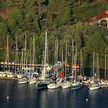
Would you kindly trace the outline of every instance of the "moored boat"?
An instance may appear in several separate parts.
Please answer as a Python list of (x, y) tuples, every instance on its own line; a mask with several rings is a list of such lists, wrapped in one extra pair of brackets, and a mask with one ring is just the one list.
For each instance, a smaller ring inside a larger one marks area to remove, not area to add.
[(52, 83), (47, 86), (49, 90), (50, 89), (55, 89), (60, 87), (60, 84), (58, 83)]
[(31, 77), (30, 79), (29, 77), (28, 83), (31, 84), (35, 84), (36, 82), (36, 78), (35, 77)]
[(101, 88), (102, 87), (98, 84), (91, 84), (89, 87), (90, 92), (91, 91), (96, 90)]
[(73, 82), (71, 86), (71, 90), (75, 90), (79, 89), (83, 87), (83, 84), (81, 82), (77, 81), (75, 82)]
[(47, 87), (48, 83), (44, 81), (40, 80), (42, 81), (37, 81), (36, 84), (36, 89), (47, 89)]
[(47, 88), (48, 87), (50, 89), (55, 89), (60, 87), (61, 86), (62, 78), (58, 78), (55, 82), (48, 84)]
[(62, 89), (66, 89), (71, 87), (71, 82), (68, 81), (64, 81), (61, 85)]
[(18, 80), (18, 84), (24, 84), (28, 83), (28, 79), (26, 78), (21, 78), (19, 79)]

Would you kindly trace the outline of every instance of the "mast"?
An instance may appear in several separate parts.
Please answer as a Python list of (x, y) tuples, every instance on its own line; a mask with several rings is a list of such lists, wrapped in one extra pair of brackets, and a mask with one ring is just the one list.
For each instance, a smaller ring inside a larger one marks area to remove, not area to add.
[(21, 55), (21, 70), (23, 70), (24, 64), (24, 52), (22, 48)]
[(75, 55), (74, 59), (75, 71), (75, 81), (76, 79), (77, 75), (76, 71), (77, 73), (77, 67), (76, 69), (77, 61), (77, 45), (76, 43), (75, 50)]
[(72, 76), (74, 76), (74, 70), (73, 65), (75, 64), (74, 59), (75, 54), (74, 43), (73, 38), (72, 41), (72, 48), (71, 46), (72, 50), (71, 48), (72, 52), (71, 54), (72, 62), (71, 60), (72, 64), (71, 62), (71, 68)]
[(95, 77), (94, 68), (94, 63), (95, 57), (95, 53), (93, 53), (93, 79)]
[(54, 58), (55, 62), (54, 60), (55, 64), (58, 60), (58, 38), (55, 42), (55, 60)]
[(105, 79), (107, 79), (106, 67), (106, 57), (107, 57), (105, 53)]
[(26, 35), (25, 36), (24, 48), (24, 51), (23, 49), (24, 53), (23, 56), (24, 54), (24, 59), (23, 57), (24, 60), (23, 65), (24, 63), (24, 67), (26, 67), (26, 57), (27, 45), (26, 39)]
[(84, 76), (83, 64), (82, 51), (81, 49), (80, 51), (80, 75)]
[(65, 80), (66, 82), (66, 77), (67, 65), (67, 51), (68, 53), (67, 48), (67, 41), (66, 41), (65, 54), (65, 59), (64, 68), (65, 76)]
[(47, 62), (47, 30), (45, 33), (45, 44), (44, 57), (44, 66)]
[[(16, 43), (16, 48), (15, 51), (16, 49), (15, 56), (15, 65), (17, 63), (18, 55), (18, 46), (17, 37), (16, 35), (16, 40), (15, 45)], [(15, 74), (16, 72), (17, 66), (15, 66)]]
[(67, 40), (66, 42), (65, 53), (65, 65), (67, 65)]
[(74, 62), (73, 56), (74, 58), (74, 43), (72, 38), (72, 55), (71, 53), (72, 57), (72, 66)]
[(97, 75), (100, 80), (100, 76), (99, 65), (99, 57), (97, 52)]
[(9, 37), (7, 35), (7, 40), (6, 53), (6, 60), (7, 66), (7, 70), (9, 70)]
[(61, 52), (62, 56), (61, 54), (62, 58), (62, 63), (64, 63), (63, 51), (63, 48), (62, 50), (62, 54)]
[(32, 62), (33, 66), (33, 71), (34, 73), (34, 69), (35, 59), (35, 36), (33, 36), (33, 64)]
[(44, 54), (43, 67), (44, 65), (42, 72), (42, 79), (45, 80), (46, 78), (45, 79), (46, 70), (47, 58), (48, 51), (47, 50), (47, 30), (45, 33), (45, 43)]

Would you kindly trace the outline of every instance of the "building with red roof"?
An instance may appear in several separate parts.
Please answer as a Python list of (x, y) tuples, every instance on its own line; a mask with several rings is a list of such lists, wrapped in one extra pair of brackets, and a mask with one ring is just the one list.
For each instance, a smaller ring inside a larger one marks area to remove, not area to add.
[(92, 24), (98, 24), (100, 26), (108, 27), (108, 10), (106, 11), (105, 11), (102, 13), (94, 17), (90, 17), (88, 20), (89, 23)]

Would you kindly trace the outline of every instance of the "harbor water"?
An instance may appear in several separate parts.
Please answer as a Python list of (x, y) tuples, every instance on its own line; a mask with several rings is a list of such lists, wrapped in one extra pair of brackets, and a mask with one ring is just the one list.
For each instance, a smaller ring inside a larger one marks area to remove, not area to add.
[(18, 85), (17, 81), (4, 80), (0, 80), (0, 108), (108, 108), (108, 88), (104, 88), (94, 91), (89, 91), (86, 85), (85, 87), (84, 87), (80, 89), (75, 91), (71, 91), (70, 89), (63, 90), (62, 88), (51, 90), (47, 89), (41, 90), (37, 90), (34, 83), (34, 85), (25, 84), (21, 85)]

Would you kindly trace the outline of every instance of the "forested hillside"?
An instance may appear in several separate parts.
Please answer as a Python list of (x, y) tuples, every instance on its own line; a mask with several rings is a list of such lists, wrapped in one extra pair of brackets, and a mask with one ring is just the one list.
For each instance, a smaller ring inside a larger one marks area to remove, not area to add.
[[(108, 2), (105, 0), (99, 0), (103, 2), (98, 2), (98, 0), (4, 0), (0, 0), (0, 61), (5, 61), (6, 59), (6, 55), (7, 35), (9, 38), (9, 61), (12, 62), (15, 60), (15, 55), (17, 50), (18, 54), (18, 61), (20, 61), (21, 53), (21, 52), (24, 48), (25, 44), (24, 45), (25, 38), (26, 36), (27, 46), (26, 44), (27, 49), (27, 53), (28, 52), (32, 51), (33, 39), (34, 36), (35, 38), (36, 43), (35, 47), (36, 53), (35, 63), (40, 63), (42, 62), (42, 58), (44, 45), (44, 37), (46, 29), (48, 32), (48, 37), (49, 59), (49, 63), (53, 64), (54, 58), (55, 44), (55, 40), (59, 40), (59, 60), (61, 60), (61, 53), (65, 48), (66, 40), (68, 44), (68, 51), (70, 56), (71, 54), (72, 40), (74, 40), (74, 43), (77, 44), (78, 48), (78, 54), (79, 56), (81, 49), (83, 52), (83, 58), (85, 66), (91, 65), (87, 63), (93, 52), (97, 53), (99, 54), (100, 62), (100, 66), (104, 67), (104, 54), (108, 52), (106, 36), (108, 35), (108, 31), (107, 28), (101, 28), (96, 25), (89, 25), (87, 21), (89, 17), (97, 15), (102, 12), (106, 10), (108, 10)], [(18, 49), (16, 50), (16, 38), (17, 36)], [(78, 62), (80, 61), (79, 59)]]

